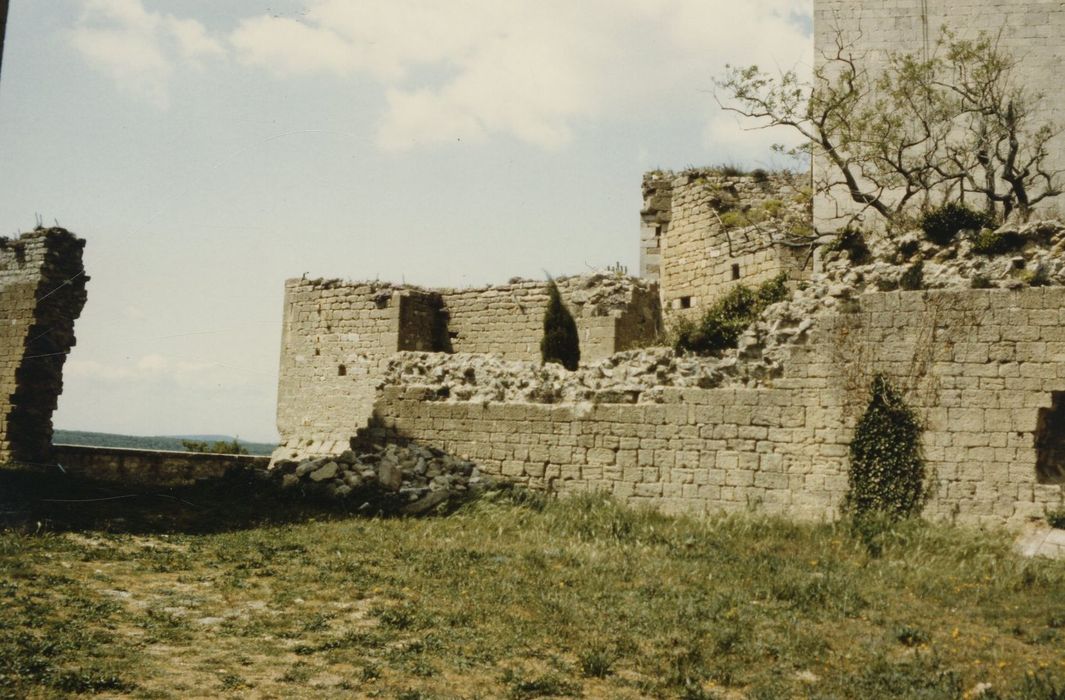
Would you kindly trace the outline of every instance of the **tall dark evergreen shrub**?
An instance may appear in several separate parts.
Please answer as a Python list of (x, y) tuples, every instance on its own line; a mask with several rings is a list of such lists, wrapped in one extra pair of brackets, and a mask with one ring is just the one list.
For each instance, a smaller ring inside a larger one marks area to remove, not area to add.
[(849, 492), (846, 505), (856, 517), (879, 514), (894, 518), (916, 515), (923, 504), (925, 475), (925, 467), (920, 446), (921, 425), (915, 413), (904, 401), (900, 393), (880, 374), (873, 381), (871, 398), (868, 408), (858, 422), (850, 448)]
[(542, 360), (545, 364), (551, 362), (560, 364), (569, 371), (577, 370), (580, 360), (579, 337), (574, 318), (562, 302), (560, 293), (554, 280), (549, 280), (548, 289), (549, 298), (544, 317), (544, 333), (541, 343)]

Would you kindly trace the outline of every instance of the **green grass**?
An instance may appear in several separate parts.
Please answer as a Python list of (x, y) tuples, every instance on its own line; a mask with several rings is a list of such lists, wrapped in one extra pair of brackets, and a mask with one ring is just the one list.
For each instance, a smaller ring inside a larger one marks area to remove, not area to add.
[[(157, 509), (164, 501), (135, 500), (94, 503), (91, 519), (67, 504), (38, 504), (0, 536), (0, 697), (52, 697), (72, 692), (155, 698), (222, 695), (240, 697), (530, 698), (544, 697), (665, 698), (958, 698), (981, 682), (991, 683), (995, 697), (1061, 698), (1065, 686), (1065, 563), (1017, 558), (1006, 535), (908, 522), (878, 534), (875, 548), (842, 525), (802, 525), (754, 515), (700, 519), (666, 516), (591, 496), (555, 500), (504, 492), (468, 504), (447, 516), (411, 520), (360, 518), (278, 500), (266, 513), (238, 505), (244, 492), (228, 493), (233, 505), (226, 507), (222, 490), (180, 493), (190, 514), (163, 522), (137, 512)], [(266, 496), (248, 496), (262, 509)]]

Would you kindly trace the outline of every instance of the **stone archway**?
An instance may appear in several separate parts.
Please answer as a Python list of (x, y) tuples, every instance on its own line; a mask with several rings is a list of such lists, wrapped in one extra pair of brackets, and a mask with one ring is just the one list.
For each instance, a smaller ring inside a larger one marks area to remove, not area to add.
[(1065, 392), (1052, 392), (1052, 407), (1039, 409), (1035, 437), (1037, 482), (1043, 484), (1065, 484)]

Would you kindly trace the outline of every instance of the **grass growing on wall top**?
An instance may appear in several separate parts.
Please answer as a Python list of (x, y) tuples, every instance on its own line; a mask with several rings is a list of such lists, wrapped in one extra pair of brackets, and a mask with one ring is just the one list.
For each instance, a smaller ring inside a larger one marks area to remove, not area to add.
[[(878, 557), (843, 525), (799, 525), (752, 515), (704, 519), (678, 518), (627, 508), (595, 495), (553, 501), (517, 493), (475, 502), (447, 518), (388, 520), (318, 516), (285, 521), (277, 508), (254, 518), (217, 522), (208, 534), (138, 528), (138, 534), (122, 534), (123, 521), (100, 521), (99, 528), (64, 533), (61, 522), (0, 535), (0, 696), (53, 696), (72, 691), (159, 698), (234, 694), (247, 697), (516, 698), (546, 697), (955, 698), (978, 683), (990, 682), (1000, 697), (1050, 698), (1065, 689), (1065, 563), (1019, 560), (1004, 535), (909, 522), (879, 534)], [(129, 517), (135, 505), (112, 505), (116, 517)], [(183, 491), (181, 499), (204, 506), (208, 498)], [(224, 519), (225, 511), (210, 510), (200, 516)]]
[(739, 337), (758, 317), (765, 308), (788, 297), (787, 276), (783, 273), (754, 289), (742, 285), (735, 286), (716, 302), (697, 320), (681, 317), (675, 319), (672, 331), (674, 348), (677, 352), (701, 355), (713, 355), (735, 346)]

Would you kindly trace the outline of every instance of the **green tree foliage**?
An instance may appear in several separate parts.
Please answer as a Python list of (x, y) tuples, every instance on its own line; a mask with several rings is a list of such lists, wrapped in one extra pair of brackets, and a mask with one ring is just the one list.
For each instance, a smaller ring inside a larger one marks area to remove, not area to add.
[(563, 303), (555, 280), (549, 280), (548, 287), (549, 297), (544, 316), (544, 334), (541, 341), (541, 354), (543, 363), (559, 363), (570, 372), (578, 368), (580, 359), (579, 336), (575, 320)]
[(958, 201), (967, 193), (981, 197), (989, 213), (1028, 217), (1034, 204), (1062, 193), (1060, 174), (1048, 161), (1059, 126), (1042, 120), (1042, 95), (1029, 90), (1014, 76), (1018, 61), (986, 32), (973, 39), (961, 39), (944, 29), (932, 53), (891, 53), (883, 70), (870, 71), (864, 54), (855, 50), (854, 41), (837, 30), (833, 47), (822, 55), (808, 84), (791, 70), (774, 77), (756, 67), (730, 67), (717, 84), (727, 96), (723, 108), (750, 118), (763, 127), (786, 126), (804, 137), (806, 143), (792, 154), (815, 154), (825, 162), (814, 185), (818, 192), (844, 191), (863, 211), (871, 210), (891, 223), (906, 217), (913, 207), (925, 207), (933, 200)]
[(248, 450), (241, 444), (237, 438), (231, 441), (216, 441), (212, 443), (206, 441), (186, 440), (181, 440), (182, 444), (188, 452), (220, 454), (245, 455), (249, 454)]
[(882, 375), (876, 375), (872, 385), (872, 397), (865, 412), (858, 422), (850, 448), (849, 492), (846, 499), (846, 507), (856, 518), (879, 515), (894, 519), (916, 515), (924, 502), (925, 465), (920, 446), (921, 425), (914, 411), (907, 405), (898, 390)]
[(697, 322), (683, 317), (675, 322), (673, 346), (677, 352), (704, 355), (713, 355), (735, 346), (740, 334), (753, 323), (765, 308), (786, 298), (788, 294), (786, 275), (781, 274), (753, 290), (745, 285), (737, 285), (710, 307)]
[(921, 227), (928, 239), (937, 245), (944, 246), (950, 244), (961, 230), (966, 230), (978, 232), (992, 223), (992, 218), (984, 212), (978, 212), (960, 204), (951, 202), (927, 212), (921, 217)]

